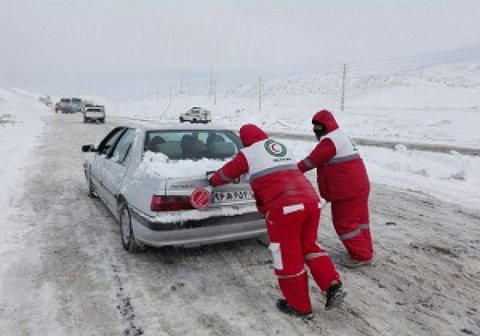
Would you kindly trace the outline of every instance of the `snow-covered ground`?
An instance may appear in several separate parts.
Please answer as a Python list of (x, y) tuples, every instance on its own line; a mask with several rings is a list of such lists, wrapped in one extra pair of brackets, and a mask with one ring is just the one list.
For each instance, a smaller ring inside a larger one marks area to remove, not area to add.
[[(462, 155), (452, 152), (448, 154), (428, 153), (410, 149), (402, 144), (413, 142), (451, 146), (463, 146), (480, 149), (480, 69), (479, 64), (443, 64), (420, 69), (390, 74), (363, 73), (353, 68), (348, 81), (345, 112), (339, 111), (340, 73), (318, 73), (264, 83), (261, 111), (258, 104), (258, 88), (254, 85), (244, 85), (217, 97), (215, 105), (213, 97), (178, 95), (172, 99), (156, 96), (133, 102), (113, 102), (107, 105), (110, 113), (128, 118), (177, 122), (179, 114), (194, 105), (203, 106), (211, 110), (215, 123), (236, 129), (246, 122), (258, 123), (268, 131), (282, 131), (293, 133), (311, 134), (311, 116), (320, 109), (326, 107), (333, 111), (341, 127), (353, 137), (382, 140), (397, 141), (399, 145), (393, 150), (368, 147), (361, 147), (372, 181), (425, 192), (444, 200), (471, 207), (480, 207), (480, 158)], [(314, 143), (296, 145), (302, 155), (306, 154), (312, 147)]]
[(0, 144), (0, 156), (1, 160), (0, 171), (0, 206), (9, 192), (9, 188), (13, 188), (20, 183), (17, 179), (22, 177), (25, 173), (22, 169), (28, 162), (29, 152), (35, 144), (42, 130), (43, 124), (40, 119), (41, 115), (51, 110), (39, 102), (39, 95), (34, 94), (15, 89), (4, 89), (0, 88)]
[[(447, 154), (421, 152), (404, 146), (402, 142), (411, 142), (480, 148), (480, 64), (443, 64), (420, 69), (390, 74), (363, 73), (355, 69), (351, 70), (347, 88), (346, 108), (344, 112), (339, 111), (338, 105), (340, 84), (338, 73), (316, 73), (278, 80), (264, 82), (261, 111), (258, 105), (258, 93), (255, 85), (244, 85), (218, 96), (214, 105), (213, 97), (177, 95), (172, 99), (156, 96), (138, 101), (122, 101), (108, 102), (97, 97), (89, 98), (107, 105), (107, 114), (127, 118), (177, 122), (179, 113), (194, 105), (204, 106), (213, 112), (214, 123), (237, 129), (245, 122), (257, 123), (269, 131), (283, 131), (306, 134), (310, 134), (310, 119), (314, 112), (325, 107), (330, 108), (335, 114), (342, 128), (354, 137), (399, 141), (394, 150), (369, 147), (360, 147), (366, 162), (373, 182), (422, 191), (442, 199), (470, 207), (480, 207), (480, 158), (476, 156), (467, 156), (454, 152)], [(0, 89), (0, 140), (4, 144), (0, 150), (3, 164), (0, 168), (0, 188), (8, 191), (8, 182), (14, 180), (42, 128), (40, 116), (52, 111), (38, 101), (39, 95), (15, 89)], [(298, 158), (307, 154), (315, 143), (302, 143), (296, 144)], [(0, 199), (7, 193), (3, 192)]]
[[(255, 86), (243, 86), (217, 97), (217, 102), (213, 105), (213, 97), (177, 95), (173, 101), (157, 96), (139, 101), (105, 101), (108, 116), (122, 119), (151, 119), (176, 122), (179, 114), (195, 104), (211, 109), (215, 122), (235, 129), (247, 122), (257, 123), (269, 131), (310, 133), (310, 120), (313, 113), (324, 107), (332, 109), (344, 129), (352, 136), (399, 141), (394, 149), (361, 146), (360, 150), (366, 161), (372, 182), (378, 185), (385, 185), (434, 197), (445, 202), (476, 210), (480, 209), (480, 157), (463, 155), (455, 152), (444, 154), (413, 150), (403, 145), (405, 141), (422, 143), (466, 146), (480, 148), (480, 66), (473, 64), (448, 64), (407, 72), (388, 75), (352, 73), (347, 90), (346, 111), (340, 112), (338, 108), (339, 83), (337, 74), (312, 74), (289, 79), (265, 82), (262, 108), (259, 112)], [(32, 150), (50, 151), (40, 141), (43, 129), (53, 111), (38, 101), (39, 95), (18, 90), (2, 88), (0, 92), (0, 169), (0, 225), (2, 232), (0, 240), (0, 257), (10, 262), (0, 267), (0, 281), (10, 272), (21, 274), (6, 267), (13, 265), (14, 251), (18, 249), (28, 257), (25, 261), (32, 267), (38, 262), (35, 255), (27, 253), (28, 241), (24, 241), (24, 235), (35, 229), (34, 223), (12, 223), (10, 219), (25, 216), (36, 222), (34, 210), (27, 208), (25, 214), (11, 214), (19, 209), (12, 206), (19, 199), (25, 200), (31, 190), (22, 189), (24, 180), (39, 172), (31, 171), (43, 165), (31, 165)], [(398, 231), (400, 239), (397, 243), (430, 252), (440, 247), (436, 245), (418, 245), (411, 233), (429, 236), (434, 229), (417, 227), (414, 231)], [(1, 315), (8, 310), (7, 304), (20, 300), (21, 295), (15, 292), (15, 284), (8, 281), (1, 288), (11, 288), (12, 292), (1, 292), (4, 302), (0, 302), (0, 331), (10, 323)], [(390, 324), (384, 321), (387, 312), (378, 312), (378, 318), (368, 310), (368, 322), (387, 334), (396, 329), (394, 320)], [(304, 157), (315, 143), (285, 140), (294, 146), (298, 158)], [(115, 265), (117, 261), (113, 260), (110, 273), (114, 282), (119, 282), (119, 301), (123, 294), (122, 274)], [(466, 271), (473, 275), (479, 268), (473, 264), (476, 257), (469, 252)], [(84, 258), (102, 262), (101, 255), (107, 252), (99, 247), (99, 251), (92, 251)], [(42, 287), (40, 296), (48, 303), (52, 288)], [(400, 272), (407, 260), (393, 258), (396, 266), (389, 265)], [(347, 282), (354, 279), (361, 287), (366, 280), (360, 275), (347, 276)], [(474, 251), (479, 238), (473, 231), (468, 248)], [(379, 242), (379, 255), (387, 260), (390, 256), (382, 255), (382, 249), (393, 243)], [(352, 293), (352, 302), (360, 304), (363, 300), (360, 293)], [(36, 287), (26, 279), (20, 286), (30, 289)], [(32, 307), (28, 312), (42, 316), (42, 309)], [(69, 202), (76, 202), (74, 190), (66, 196)], [(145, 308), (142, 316), (155, 315), (156, 311)], [(66, 315), (84, 310), (81, 306), (75, 306), (73, 311), (65, 311)], [(37, 329), (44, 331), (58, 330), (57, 325)], [(452, 317), (444, 313), (435, 313), (448, 322)], [(62, 246), (51, 253), (60, 254), (69, 246)], [(461, 332), (476, 336), (476, 331), (471, 328)], [(45, 197), (56, 197), (44, 186)], [(45, 320), (58, 321), (46, 311)], [(10, 334), (39, 334), (34, 331), (23, 333), (19, 330)], [(50, 265), (62, 275), (61, 265)], [(90, 242), (71, 240), (71, 244), (87, 244)], [(64, 171), (60, 177), (64, 184), (68, 179)], [(174, 319), (173, 313), (164, 308), (164, 313)], [(381, 233), (394, 240), (395, 233)], [(96, 307), (95, 295), (92, 295), (92, 310)], [(73, 121), (76, 116), (64, 115), (65, 119)], [(55, 139), (48, 139), (49, 146), (55, 146)], [(460, 255), (466, 250), (460, 248), (453, 253)], [(70, 278), (59, 277), (68, 286)], [(83, 333), (78, 330), (69, 330), (77, 336)], [(406, 283), (416, 276), (408, 273)], [(448, 232), (444, 236), (454, 237), (456, 232)], [(152, 260), (148, 260), (144, 267), (148, 270)], [(71, 294), (61, 298), (67, 303)], [(32, 253), (41, 245), (32, 245)], [(55, 163), (49, 163), (47, 167), (55, 168)], [(78, 171), (74, 173), (76, 179), (82, 173)], [(462, 232), (466, 240), (470, 233)], [(56, 214), (42, 213), (55, 218)], [(424, 332), (429, 335), (426, 322)], [(19, 257), (14, 259), (20, 263), (23, 259)], [(372, 297), (382, 295), (375, 291)], [(382, 276), (381, 270), (377, 270), (378, 277)], [(443, 289), (442, 284), (432, 284), (438, 287)], [(81, 201), (82, 210), (87, 206)], [(462, 328), (460, 315), (458, 326)], [(66, 210), (70, 216), (73, 209)], [(389, 301), (385, 296), (379, 300)], [(88, 236), (93, 241), (99, 238)], [(106, 263), (113, 258), (110, 254)]]

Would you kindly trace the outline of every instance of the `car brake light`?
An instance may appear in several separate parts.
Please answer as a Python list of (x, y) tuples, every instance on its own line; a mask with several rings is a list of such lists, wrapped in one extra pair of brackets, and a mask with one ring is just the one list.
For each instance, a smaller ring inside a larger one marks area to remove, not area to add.
[(181, 210), (194, 209), (191, 204), (189, 196), (165, 196), (153, 195), (151, 201), (151, 210), (156, 212), (161, 211), (177, 211)]

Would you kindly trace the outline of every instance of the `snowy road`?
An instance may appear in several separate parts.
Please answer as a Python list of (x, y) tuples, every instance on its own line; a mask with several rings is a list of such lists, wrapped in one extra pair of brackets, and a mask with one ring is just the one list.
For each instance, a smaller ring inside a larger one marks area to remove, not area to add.
[[(9, 195), (8, 220), (14, 228), (0, 238), (0, 243), (7, 246), (1, 253), (0, 294), (0, 335), (307, 335), (480, 335), (480, 212), (440, 202), (424, 194), (396, 190), (375, 184), (371, 201), (373, 231), (377, 253), (376, 265), (370, 268), (352, 271), (339, 266), (348, 294), (343, 309), (327, 312), (323, 310), (324, 298), (311, 281), (311, 294), (316, 316), (313, 321), (307, 323), (279, 314), (273, 306), (279, 294), (271, 267), (270, 255), (267, 248), (256, 240), (191, 249), (153, 249), (143, 254), (128, 254), (121, 246), (118, 225), (100, 201), (88, 198), (82, 170), (81, 144), (98, 143), (114, 121), (111, 117), (107, 125), (83, 124), (79, 115), (48, 115), (42, 137), (31, 158), (23, 186), (19, 186), (20, 193)], [(343, 256), (343, 250), (332, 230), (328, 210), (322, 215), (321, 240), (338, 266)]]

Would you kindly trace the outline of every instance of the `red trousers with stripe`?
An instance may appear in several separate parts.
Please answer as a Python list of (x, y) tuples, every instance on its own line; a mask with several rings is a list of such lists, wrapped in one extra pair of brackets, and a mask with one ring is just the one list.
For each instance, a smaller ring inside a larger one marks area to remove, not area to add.
[(309, 295), (308, 278), (305, 265), (307, 265), (315, 281), (322, 291), (326, 291), (333, 281), (340, 281), (340, 277), (331, 259), (317, 241), (317, 237), (320, 215), (319, 203), (311, 203), (272, 209), (267, 213), (266, 220), (267, 229), (271, 243), (269, 248), (272, 253), (274, 266), (281, 292), (291, 307), (300, 312), (308, 313), (312, 311), (311, 303)]
[(332, 219), (334, 227), (338, 235), (348, 252), (351, 259), (358, 260), (369, 260), (373, 258), (373, 248), (369, 222), (368, 194), (359, 197), (331, 202)]

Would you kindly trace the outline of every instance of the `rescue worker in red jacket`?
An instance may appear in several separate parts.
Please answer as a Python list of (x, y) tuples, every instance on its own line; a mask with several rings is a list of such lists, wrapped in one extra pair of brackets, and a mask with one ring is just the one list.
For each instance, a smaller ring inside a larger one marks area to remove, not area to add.
[(317, 167), (317, 181), (320, 194), (326, 201), (331, 202), (332, 221), (338, 235), (348, 252), (349, 256), (344, 265), (352, 268), (371, 264), (373, 257), (373, 249), (369, 223), (368, 199), (370, 190), (370, 185), (366, 168), (355, 144), (339, 127), (332, 113), (327, 110), (321, 110), (314, 115), (312, 120), (313, 130), (319, 142), (310, 154), (298, 164), (300, 171), (304, 172)]
[(277, 300), (277, 308), (282, 312), (300, 317), (311, 318), (312, 308), (309, 294), (308, 279), (305, 263), (309, 268), (312, 276), (322, 291), (326, 292), (326, 310), (335, 306), (345, 297), (339, 275), (329, 256), (317, 241), (317, 233), (321, 208), (319, 204), (319, 197), (309, 180), (300, 172), (285, 145), (269, 138), (265, 132), (253, 124), (247, 124), (240, 128), (240, 137), (245, 147), (233, 158), (211, 176), (209, 182), (213, 187), (231, 182), (247, 173), (257, 204), (258, 210), (266, 216), (266, 227), (271, 242), (269, 246), (273, 257), (273, 264), (281, 292), (285, 299)]

